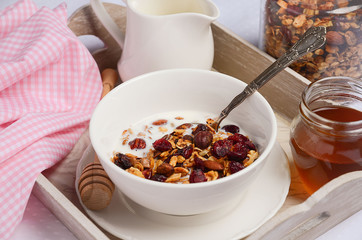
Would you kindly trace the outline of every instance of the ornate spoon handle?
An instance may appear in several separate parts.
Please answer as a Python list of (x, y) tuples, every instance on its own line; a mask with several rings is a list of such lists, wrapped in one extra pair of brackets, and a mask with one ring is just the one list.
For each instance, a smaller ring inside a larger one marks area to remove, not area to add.
[(310, 27), (304, 34), (299, 41), (294, 44), (291, 48), (264, 71), (249, 84), (245, 88), (240, 94), (236, 96), (222, 112), (216, 120), (212, 127), (217, 131), (220, 124), (223, 119), (227, 117), (230, 112), (252, 94), (266, 83), (277, 74), (288, 66), (293, 62), (307, 53), (315, 50), (321, 47), (325, 43), (326, 39), (326, 27)]

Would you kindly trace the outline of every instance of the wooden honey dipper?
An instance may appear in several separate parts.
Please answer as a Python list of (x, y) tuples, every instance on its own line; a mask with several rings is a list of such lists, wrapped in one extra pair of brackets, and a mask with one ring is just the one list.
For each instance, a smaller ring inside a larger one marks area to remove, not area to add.
[[(100, 210), (106, 208), (110, 202), (115, 188), (114, 184), (109, 177), (103, 168), (97, 156), (95, 156), (94, 162), (87, 165), (83, 170), (79, 179), (78, 188), (81, 200), (86, 207), (91, 210)], [(118, 74), (115, 70), (107, 68), (101, 73), (103, 89), (101, 97), (102, 98), (110, 91), (115, 87), (118, 78)]]

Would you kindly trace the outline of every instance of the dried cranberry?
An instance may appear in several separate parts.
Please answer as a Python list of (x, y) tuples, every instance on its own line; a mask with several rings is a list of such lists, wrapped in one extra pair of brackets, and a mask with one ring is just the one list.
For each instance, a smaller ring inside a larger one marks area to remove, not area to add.
[(171, 136), (170, 134), (165, 134), (167, 135), (162, 136), (162, 139), (168, 140), (172, 137)]
[(256, 150), (256, 146), (253, 144), (255, 143), (253, 143), (249, 140), (250, 141), (246, 141), (245, 144), (249, 149), (250, 150)]
[(193, 152), (193, 147), (194, 146), (190, 145), (185, 147), (182, 149), (182, 151), (181, 155), (186, 159), (190, 158)]
[(207, 131), (200, 131), (196, 133), (194, 137), (194, 142), (195, 146), (201, 149), (206, 149), (212, 142), (213, 138), (213, 134), (211, 132)]
[(247, 156), (248, 150), (247, 146), (244, 143), (240, 142), (236, 142), (231, 148), (227, 155), (230, 160), (240, 161), (244, 160)]
[(194, 164), (194, 169), (199, 169), (203, 171), (205, 171), (205, 167), (204, 162), (203, 160), (197, 157), (195, 157), (194, 160), (195, 166)]
[(235, 134), (228, 137), (227, 139), (232, 141), (234, 144), (238, 142), (240, 142), (245, 143), (243, 142), (250, 140), (247, 137), (241, 134), (237, 133), (235, 133)]
[(172, 146), (170, 142), (164, 138), (162, 138), (157, 140), (153, 143), (153, 147), (158, 151), (162, 151), (161, 152), (167, 151), (172, 149)]
[(293, 16), (297, 16), (302, 14), (303, 12), (303, 11), (300, 7), (293, 5), (288, 5), (287, 9), (286, 10), (287, 13)]
[(119, 167), (123, 169), (127, 169), (131, 167), (132, 167), (131, 160), (130, 162), (130, 157), (129, 157), (126, 155), (121, 153), (117, 153), (116, 156), (115, 162), (114, 163)]
[(167, 177), (161, 174), (157, 174), (157, 173), (151, 177), (150, 180), (161, 182), (165, 182), (167, 178)]
[(292, 33), (290, 29), (287, 29), (289, 28), (283, 25), (281, 28), (281, 32), (283, 36), (285, 41), (287, 42), (285, 43), (291, 44), (292, 40)]
[(146, 147), (146, 143), (144, 139), (139, 138), (135, 138), (135, 139), (129, 142), (129, 145), (131, 149), (144, 149)]
[(281, 20), (280, 20), (277, 12), (278, 12), (280, 8), (277, 3), (276, 1), (271, 1), (271, 3), (267, 6), (270, 6), (266, 9), (267, 15), (267, 20), (269, 24), (273, 25), (277, 25), (281, 24)]
[(193, 183), (206, 182), (207, 180), (207, 179), (202, 170), (200, 169), (195, 169), (191, 172), (189, 180), (191, 182), (189, 183)]
[(211, 152), (214, 157), (219, 158), (226, 156), (228, 153), (233, 144), (234, 143), (230, 140), (226, 139), (222, 140), (219, 140), (214, 143), (211, 149)]
[(150, 169), (144, 169), (146, 170), (142, 171), (142, 173), (146, 179), (150, 179), (152, 175), (152, 170)]
[(333, 20), (332, 21), (347, 22), (348, 20), (348, 19), (347, 15), (335, 15), (334, 17), (333, 15)]
[[(344, 15), (338, 15), (340, 16), (335, 15), (337, 16), (333, 16), (332, 20), (333, 24), (333, 26), (327, 27), (327, 31), (340, 31), (340, 29), (344, 26), (342, 26), (344, 22), (348, 21)], [(327, 13), (326, 15), (328, 15)]]
[(234, 134), (239, 132), (240, 130), (238, 126), (234, 125), (226, 125), (221, 128), (227, 132)]
[(200, 131), (207, 131), (209, 128), (204, 124), (198, 124), (196, 128), (193, 130), (192, 134), (195, 135)]
[(233, 174), (243, 169), (244, 169), (244, 165), (242, 163), (235, 161), (230, 161), (229, 164), (229, 169), (231, 174)]

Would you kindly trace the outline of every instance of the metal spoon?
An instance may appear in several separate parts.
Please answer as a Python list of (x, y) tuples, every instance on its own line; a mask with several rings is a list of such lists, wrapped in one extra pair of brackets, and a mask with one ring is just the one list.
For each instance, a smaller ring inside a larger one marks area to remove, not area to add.
[(348, 2), (348, 6), (334, 9), (332, 10), (325, 11), (325, 13), (330, 14), (336, 14), (338, 15), (342, 14), (346, 14), (357, 10), (361, 8), (362, 7), (362, 3), (361, 0), (349, 0)]
[(229, 104), (221, 113), (215, 121), (211, 125), (217, 132), (219, 127), (222, 120), (226, 118), (231, 111), (245, 100), (249, 96), (253, 94), (254, 92), (260, 88), (272, 78), (281, 71), (288, 66), (293, 62), (303, 56), (307, 53), (315, 50), (323, 46), (326, 40), (326, 27), (310, 27), (304, 34), (299, 41), (294, 44), (288, 51), (279, 58), (255, 79), (247, 85), (243, 91), (232, 100)]
[(341, 8), (333, 9), (335, 10), (331, 10), (324, 12), (327, 14), (337, 15), (341, 15), (356, 11), (357, 10), (361, 8), (362, 6), (362, 4), (359, 5), (351, 6)]

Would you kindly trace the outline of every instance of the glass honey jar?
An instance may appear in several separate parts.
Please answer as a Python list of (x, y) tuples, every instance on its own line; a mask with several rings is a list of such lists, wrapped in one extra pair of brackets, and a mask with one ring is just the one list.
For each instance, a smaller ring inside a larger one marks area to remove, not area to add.
[(313, 82), (304, 90), (299, 107), (299, 114), (292, 120), (290, 135), (290, 144), (295, 165), (301, 180), (307, 192), (312, 194), (322, 186), (331, 180), (347, 172), (362, 170), (362, 84), (361, 80), (348, 77), (329, 77)]

